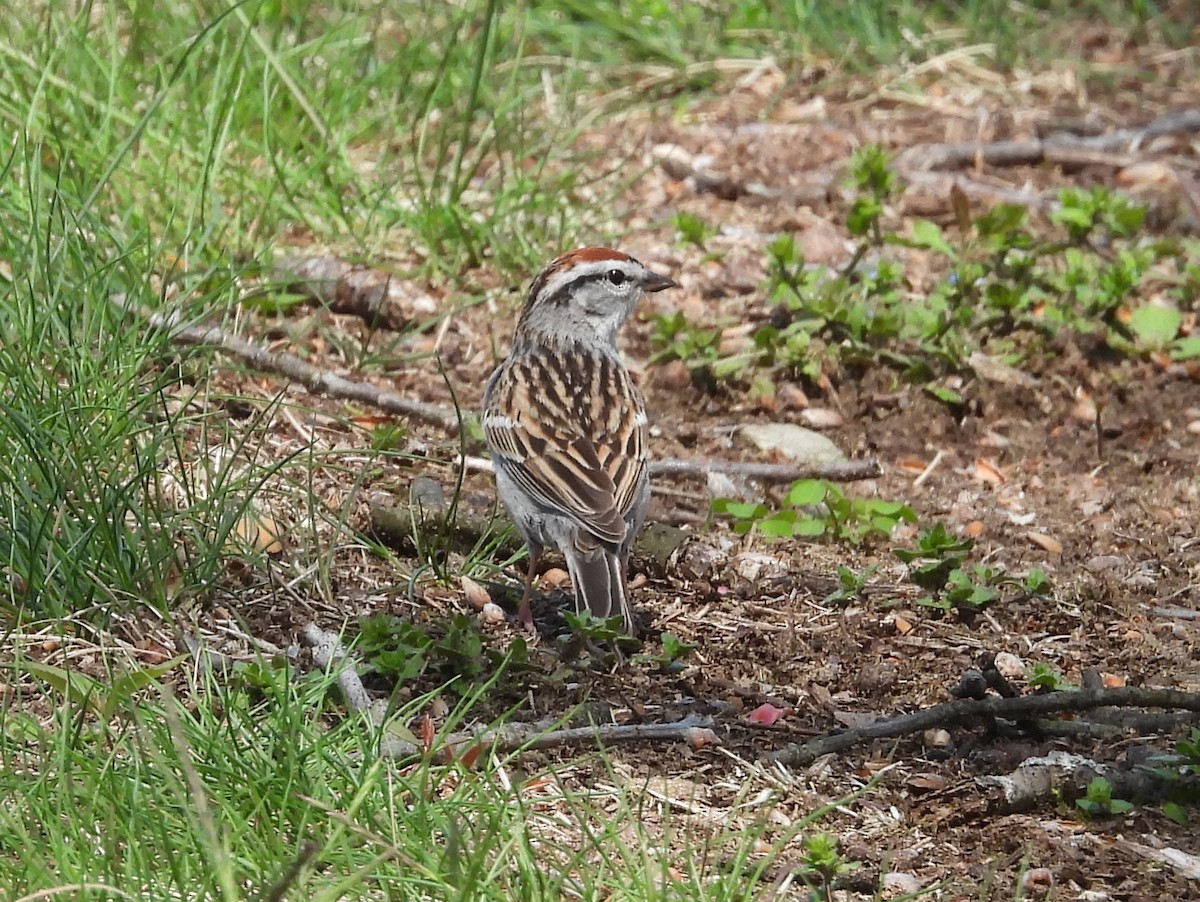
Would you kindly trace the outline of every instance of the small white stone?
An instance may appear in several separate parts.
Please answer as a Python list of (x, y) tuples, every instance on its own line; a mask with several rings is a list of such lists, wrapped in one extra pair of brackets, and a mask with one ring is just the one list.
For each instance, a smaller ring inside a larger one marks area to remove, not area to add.
[(1024, 677), (1026, 669), (1023, 660), (1018, 656), (1009, 652), (999, 652), (995, 658), (995, 666), (997, 671), (1008, 680)]
[(504, 622), (507, 618), (507, 616), (502, 608), (493, 602), (489, 602), (484, 604), (481, 610), (481, 617), (485, 622), (494, 623)]
[(809, 429), (790, 423), (770, 423), (766, 424), (747, 424), (740, 429), (742, 437), (763, 451), (776, 451), (793, 460), (813, 464), (839, 463), (846, 460), (845, 454), (829, 439)]

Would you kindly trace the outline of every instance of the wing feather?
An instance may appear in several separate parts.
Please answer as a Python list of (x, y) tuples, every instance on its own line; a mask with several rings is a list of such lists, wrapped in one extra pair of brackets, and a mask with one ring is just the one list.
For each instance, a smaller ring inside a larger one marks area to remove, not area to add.
[(541, 347), (511, 358), (495, 375), (487, 391), (483, 423), (485, 438), (494, 457), (502, 457), (506, 472), (533, 501), (545, 509), (562, 512), (602, 542), (618, 545), (624, 541), (628, 527), (626, 520), (641, 491), (646, 478), (646, 421), (643, 398), (616, 356), (589, 354), (553, 354)]

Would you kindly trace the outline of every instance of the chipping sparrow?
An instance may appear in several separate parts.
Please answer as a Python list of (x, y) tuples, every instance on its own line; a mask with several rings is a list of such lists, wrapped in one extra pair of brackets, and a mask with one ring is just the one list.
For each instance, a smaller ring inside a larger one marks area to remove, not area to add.
[(567, 253), (552, 261), (533, 281), (515, 330), (510, 354), (490, 378), (485, 389), (482, 426), (493, 461), (498, 493), (529, 548), (529, 560), (519, 617), (528, 629), (533, 625), (529, 601), (532, 581), (543, 548), (553, 545), (563, 552), (576, 597), (576, 608), (605, 618), (619, 612), (629, 632), (633, 627), (626, 587), (626, 568), (633, 539), (643, 524), (649, 496), (647, 457), (647, 420), (643, 398), (624, 366), (615, 343), (616, 333), (645, 293), (675, 287), (674, 280), (651, 271), (626, 253), (590, 246)]

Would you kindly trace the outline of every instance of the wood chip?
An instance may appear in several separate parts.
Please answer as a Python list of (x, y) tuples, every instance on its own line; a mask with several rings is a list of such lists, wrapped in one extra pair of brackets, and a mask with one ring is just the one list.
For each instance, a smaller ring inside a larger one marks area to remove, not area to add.
[(1005, 481), (1005, 477), (1000, 468), (989, 460), (980, 458), (975, 460), (975, 470), (974, 474), (975, 478), (994, 487), (999, 485)]
[(1025, 533), (1026, 538), (1046, 551), (1053, 554), (1061, 554), (1063, 550), (1062, 544), (1056, 539), (1046, 534), (1033, 531)]
[(481, 610), (492, 601), (489, 592), (475, 581), (463, 574), (460, 578), (460, 586), (467, 602), (476, 610)]
[(547, 585), (555, 589), (563, 589), (569, 584), (570, 578), (569, 573), (565, 570), (561, 568), (549, 568), (541, 577), (543, 584)]

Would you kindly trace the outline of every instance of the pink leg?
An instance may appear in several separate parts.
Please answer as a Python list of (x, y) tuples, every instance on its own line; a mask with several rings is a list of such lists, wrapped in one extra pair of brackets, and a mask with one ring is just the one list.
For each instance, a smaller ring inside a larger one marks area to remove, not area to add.
[(530, 547), (525, 579), (524, 592), (519, 606), (518, 615), (519, 621), (528, 632), (536, 634), (536, 629), (533, 619), (530, 602), (533, 581), (536, 575), (536, 571), (542, 552), (540, 547)]

